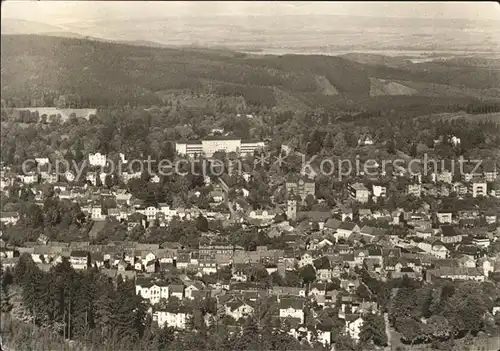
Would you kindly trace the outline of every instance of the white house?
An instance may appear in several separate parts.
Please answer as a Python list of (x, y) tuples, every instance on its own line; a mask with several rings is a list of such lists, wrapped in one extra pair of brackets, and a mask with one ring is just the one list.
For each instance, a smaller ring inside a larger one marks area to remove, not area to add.
[(452, 223), (452, 212), (442, 211), (440, 211), (436, 213), (439, 223), (443, 223), (441, 224), (448, 223)]
[(325, 347), (326, 347), (331, 344), (331, 340), (332, 336), (331, 330), (321, 330), (319, 327), (317, 330), (317, 334), (316, 338), (319, 343), (320, 343)]
[(11, 179), (5, 177), (1, 177), (0, 180), (0, 189), (3, 189), (7, 187), (11, 186), (12, 182)]
[(119, 153), (119, 156), (122, 164), (127, 164), (128, 162), (128, 161), (125, 156), (125, 154), (121, 153)]
[(354, 315), (348, 315), (346, 316), (345, 325), (345, 332), (349, 334), (352, 339), (356, 341), (359, 341), (359, 335), (363, 324), (363, 320), (360, 316)]
[(107, 159), (106, 155), (105, 155), (102, 154), (98, 152), (94, 154), (90, 153), (88, 156), (89, 165), (95, 167), (104, 167), (106, 164), (106, 159)]
[(25, 174), (20, 176), (24, 184), (33, 184), (38, 182), (38, 176), (36, 173), (32, 172)]
[(165, 326), (170, 327), (181, 330), (185, 329), (189, 320), (192, 316), (189, 310), (182, 306), (178, 307), (169, 311), (156, 311), (153, 315), (153, 319), (157, 321), (159, 327), (162, 328)]
[(487, 182), (483, 180), (473, 180), (470, 185), (470, 193), (471, 191), (473, 197), (483, 196), (487, 196)]
[(177, 211), (175, 209), (171, 209), (169, 205), (165, 203), (160, 203), (158, 204), (159, 208), (159, 212), (163, 214), (164, 214), (165, 218), (168, 221), (170, 221), (173, 217), (177, 215)]
[(150, 182), (153, 183), (158, 183), (160, 182), (160, 178), (159, 176), (155, 174), (156, 175), (154, 175), (150, 178)]
[(271, 220), (275, 218), (276, 214), (273, 210), (254, 210), (249, 213), (249, 217), (254, 219), (265, 220), (263, 221), (270, 220)]
[(186, 284), (186, 287), (184, 291), (185, 295), (186, 298), (191, 300), (194, 299), (194, 296), (192, 295), (193, 291), (199, 291), (204, 289), (204, 287), (202, 283), (198, 281), (196, 281)]
[(102, 208), (100, 206), (96, 206), (91, 208), (91, 218), (96, 221), (100, 221), (105, 220), (105, 216), (102, 212)]
[(230, 316), (236, 320), (250, 316), (254, 312), (254, 308), (247, 303), (238, 299), (228, 302), (225, 306), (225, 314), (229, 316)]
[(169, 287), (167, 284), (156, 282), (155, 283), (146, 281), (142, 281), (138, 280), (136, 283), (136, 294), (139, 295), (153, 304), (159, 303), (161, 299), (169, 299)]
[(431, 243), (425, 242), (418, 242), (420, 243), (416, 243), (418, 248), (419, 248), (428, 253), (438, 258), (442, 258), (443, 259), (447, 257), (449, 252), (449, 250), (440, 242)]
[(0, 222), (6, 225), (9, 224), (15, 225), (19, 219), (19, 213), (17, 212), (12, 211), (10, 212), (1, 212), (0, 215)]
[(299, 267), (303, 267), (309, 265), (313, 265), (313, 258), (310, 253), (305, 252), (301, 257), (299, 262), (298, 263)]
[(90, 260), (90, 256), (89, 252), (80, 250), (75, 250), (70, 253), (70, 256), (69, 260), (71, 264), (71, 266), (75, 269), (87, 269), (89, 266)]
[(281, 298), (279, 304), (279, 318), (296, 318), (300, 320), (300, 324), (304, 324), (304, 301), (300, 299), (292, 298)]
[(149, 206), (145, 208), (142, 214), (144, 214), (147, 218), (148, 221), (152, 221), (156, 219), (157, 213), (159, 212), (157, 208), (153, 206)]
[(350, 222), (342, 222), (338, 228), (334, 236), (337, 240), (340, 239), (347, 239), (351, 234), (355, 232), (359, 232), (360, 230), (359, 226), (357, 224)]
[(45, 157), (41, 157), (39, 158), (35, 158), (35, 162), (36, 162), (38, 166), (43, 166), (49, 163), (49, 159)]
[(75, 179), (75, 175), (70, 171), (66, 171), (64, 174), (64, 176), (68, 182), (73, 182)]
[(115, 196), (117, 204), (118, 203), (122, 202), (125, 204), (130, 205), (131, 200), (132, 196), (130, 193), (117, 193)]
[(183, 299), (184, 295), (184, 285), (180, 284), (171, 284), (170, 283), (169, 288), (170, 297), (175, 297), (181, 300)]
[(377, 197), (385, 197), (386, 195), (386, 187), (381, 185), (374, 185), (376, 184), (372, 185), (372, 190), (373, 196)]
[(88, 172), (86, 175), (86, 180), (90, 182), (91, 184), (95, 186), (97, 183), (97, 173), (95, 172)]

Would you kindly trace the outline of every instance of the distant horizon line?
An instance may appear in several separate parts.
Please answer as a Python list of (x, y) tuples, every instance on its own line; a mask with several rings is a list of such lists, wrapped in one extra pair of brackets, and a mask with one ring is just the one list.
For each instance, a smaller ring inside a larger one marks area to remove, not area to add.
[[(178, 15), (167, 15), (163, 17), (156, 17), (134, 18), (130, 17), (102, 18), (67, 19), (66, 23), (68, 24), (77, 22), (108, 21), (147, 21), (156, 20), (179, 19), (213, 18), (214, 17), (232, 17), (236, 18), (269, 17), (335, 17), (358, 18), (387, 19), (414, 20), (437, 21), (454, 21), (483, 22), (500, 22), (500, 19), (474, 19), (462, 17), (419, 17), (397, 16), (378, 16), (362, 14), (357, 15), (343, 14), (319, 14), (315, 13), (303, 14), (284, 14), (280, 15), (266, 14), (223, 14), (211, 14), (191, 15), (189, 14), (180, 16)], [(64, 25), (62, 22), (58, 23), (56, 18), (54, 22), (47, 22), (39, 20), (34, 20), (16, 17), (6, 17), (2, 16), (2, 20), (14, 20), (45, 24), (55, 26)]]
[[(176, 44), (140, 39), (123, 40), (117, 39), (111, 39), (100, 37), (90, 36), (72, 32), (51, 32), (29, 33), (3, 33), (2, 31), (1, 36), (33, 36), (50, 37), (64, 39), (76, 39), (109, 43), (120, 45), (127, 45), (141, 47), (148, 47), (162, 49), (178, 49), (220, 51), (224, 51), (237, 54), (272, 56), (294, 55), (325, 56), (342, 56), (348, 54), (372, 54), (390, 57), (404, 57), (407, 55), (391, 55), (386, 52), (395, 52), (407, 53), (416, 52), (434, 54), (439, 53), (452, 54), (459, 54), (469, 56), (498, 54), (500, 51), (470, 51), (458, 49), (443, 50), (416, 48), (396, 48), (392, 47), (384, 48), (370, 48), (334, 49), (330, 54), (323, 51), (315, 52), (302, 53), (300, 49), (295, 49), (290, 47), (280, 48), (252, 47), (234, 47), (221, 45), (213, 45), (197, 43)], [(280, 50), (284, 52), (275, 52)], [(70, 34), (75, 36), (68, 36)]]

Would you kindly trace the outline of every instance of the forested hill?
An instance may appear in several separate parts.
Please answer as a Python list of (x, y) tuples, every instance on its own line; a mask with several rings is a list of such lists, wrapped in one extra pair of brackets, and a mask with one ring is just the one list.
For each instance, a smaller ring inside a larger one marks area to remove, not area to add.
[(51, 106), (54, 99), (63, 94), (77, 94), (80, 98), (77, 107), (97, 107), (113, 105), (143, 105), (148, 106), (160, 103), (158, 93), (175, 89), (187, 89), (197, 92), (208, 92), (229, 96), (243, 96), (247, 104), (272, 107), (277, 104), (276, 88), (307, 105), (314, 107), (331, 104), (340, 101), (361, 101), (365, 103), (385, 97), (404, 96), (406, 100), (427, 104), (427, 99), (471, 99), (478, 98), (496, 100), (500, 98), (500, 71), (490, 66), (483, 67), (440, 63), (407, 64), (399, 66), (384, 65), (384, 60), (378, 60), (376, 64), (356, 61), (349, 57), (312, 56), (304, 55), (267, 56), (249, 55), (220, 50), (207, 50), (148, 47), (74, 38), (28, 35), (2, 35), (1, 51), (2, 69), (2, 98), (11, 106), (29, 106), (34, 99), (42, 99), (45, 106)]

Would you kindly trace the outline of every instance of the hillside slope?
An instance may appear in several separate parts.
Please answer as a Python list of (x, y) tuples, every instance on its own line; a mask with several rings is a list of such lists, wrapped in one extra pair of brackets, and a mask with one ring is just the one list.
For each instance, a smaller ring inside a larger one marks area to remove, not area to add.
[[(263, 55), (250, 55), (222, 50), (214, 50), (187, 48), (167, 48), (131, 45), (78, 38), (62, 38), (50, 36), (22, 35), (2, 35), (1, 52), (2, 98), (10, 102), (11, 106), (29, 106), (32, 99), (45, 99), (45, 106), (51, 106), (52, 100), (62, 94), (77, 94), (81, 99), (78, 107), (96, 107), (114, 105), (152, 105), (161, 103), (158, 93), (176, 89), (183, 89), (226, 96), (242, 96), (248, 104), (272, 107), (277, 103), (275, 88), (291, 97), (306, 101), (313, 107), (328, 105), (343, 101), (372, 103), (370, 95), (378, 95), (375, 104), (382, 98), (401, 93), (411, 99), (429, 95), (429, 84), (444, 85), (455, 88), (446, 89), (442, 97), (475, 98), (485, 89), (489, 89), (485, 96), (491, 97), (500, 87), (500, 72), (489, 67), (480, 67), (449, 65), (445, 63), (409, 64), (402, 67), (395, 67), (393, 60), (378, 58), (375, 65), (356, 62), (340, 57), (313, 55), (285, 55), (281, 56)], [(382, 81), (394, 82), (382, 88)], [(432, 96), (440, 98), (438, 89)]]

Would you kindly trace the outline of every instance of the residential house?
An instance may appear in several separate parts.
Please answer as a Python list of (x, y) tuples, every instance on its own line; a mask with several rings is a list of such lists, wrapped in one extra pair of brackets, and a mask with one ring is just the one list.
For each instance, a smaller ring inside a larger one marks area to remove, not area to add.
[(342, 222), (342, 221), (333, 218), (329, 218), (324, 224), (323, 228), (326, 232), (333, 233), (336, 231)]
[(271, 221), (275, 218), (276, 214), (277, 213), (273, 210), (254, 210), (249, 213), (249, 217), (253, 219), (256, 219), (264, 221)]
[(423, 227), (417, 227), (419, 228), (415, 228), (414, 233), (415, 236), (422, 239), (427, 239), (432, 237), (434, 232), (433, 231), (431, 228)]
[(436, 277), (444, 279), (459, 280), (485, 281), (485, 277), (479, 269), (475, 267), (471, 268), (463, 267), (443, 267), (427, 271), (426, 281), (432, 281), (433, 277)]
[(223, 191), (217, 190), (215, 190), (210, 192), (210, 196), (215, 203), (221, 203), (224, 199), (224, 195)]
[(168, 288), (169, 288), (169, 296), (172, 297), (176, 297), (181, 300), (184, 298), (184, 290), (185, 286), (182, 284), (170, 284)]
[(384, 197), (386, 196), (387, 191), (386, 186), (373, 184), (372, 187), (372, 193), (375, 198)]
[(447, 170), (441, 170), (443, 171), (436, 173), (438, 174), (433, 174), (434, 181), (439, 183), (440, 182), (451, 184), (453, 176), (451, 172)]
[(451, 190), (457, 193), (457, 195), (461, 197), (466, 195), (468, 192), (468, 187), (464, 183), (458, 182), (456, 182), (452, 184), (452, 186)]
[(469, 185), (469, 192), (471, 192), (472, 196), (475, 198), (479, 196), (487, 196), (487, 183), (485, 180), (476, 178), (471, 181)]
[(360, 229), (358, 225), (354, 223), (350, 222), (342, 222), (334, 235), (337, 240), (342, 239), (346, 239), (353, 233), (359, 233)]
[(472, 244), (476, 247), (481, 248), (485, 248), (489, 247), (491, 243), (490, 239), (486, 237), (476, 236), (472, 238)]
[(356, 266), (362, 266), (364, 260), (369, 257), (369, 252), (366, 250), (355, 250), (353, 254), (354, 254), (354, 261)]
[(353, 184), (349, 184), (347, 189), (351, 198), (358, 202), (363, 203), (367, 203), (369, 199), (369, 191), (364, 184), (360, 183), (355, 183)]
[(184, 306), (175, 306), (173, 307), (167, 307), (167, 311), (158, 311), (154, 312), (153, 316), (153, 320), (156, 320), (160, 328), (166, 327), (170, 327), (175, 329), (182, 330), (186, 329), (189, 319), (192, 318), (192, 314), (189, 308)]
[(371, 210), (369, 209), (359, 209), (358, 211), (359, 221), (368, 220), (373, 218), (373, 214)]
[(34, 172), (29, 172), (27, 173), (19, 176), (24, 184), (33, 184), (38, 183), (38, 175)]
[(422, 189), (422, 185), (420, 184), (408, 184), (406, 189), (406, 193), (409, 195), (412, 195), (416, 197), (420, 197), (421, 195)]
[(197, 291), (202, 291), (205, 287), (203, 283), (199, 281), (194, 281), (192, 282), (186, 283), (186, 286), (184, 291), (185, 295), (185, 297), (192, 300), (193, 298), (194, 300), (194, 292)]
[(93, 167), (104, 167), (106, 166), (107, 156), (102, 154), (98, 152), (94, 154), (92, 154), (92, 153), (88, 155), (88, 161), (90, 166)]
[(449, 251), (443, 243), (443, 242), (439, 240), (434, 240), (436, 241), (429, 241), (416, 243), (416, 246), (421, 249), (425, 252), (435, 257), (443, 259), (449, 256)]
[(484, 217), (487, 224), (495, 224), (497, 221), (497, 217), (498, 219), (497, 213), (490, 211), (485, 213), (484, 212)]
[(0, 212), (0, 222), (5, 225), (9, 225), (10, 224), (15, 225), (18, 221), (20, 217), (18, 212), (12, 211), (8, 212)]
[(229, 316), (230, 316), (236, 320), (238, 320), (242, 318), (246, 318), (254, 313), (254, 308), (248, 303), (247, 303), (240, 299), (235, 299), (225, 304), (225, 314)]
[(308, 252), (305, 252), (305, 253), (301, 255), (299, 262), (298, 260), (298, 265), (299, 267), (303, 267), (309, 265), (313, 265), (313, 259), (312, 255)]
[(71, 251), (69, 260), (71, 264), (74, 269), (85, 269), (89, 268), (90, 264), (90, 254), (88, 251), (78, 250), (73, 250), (75, 251)]
[(360, 146), (373, 145), (374, 143), (373, 139), (369, 136), (368, 135), (364, 135), (358, 139), (358, 146)]
[(300, 320), (300, 324), (303, 324), (305, 319), (304, 310), (304, 300), (295, 298), (281, 298), (279, 302), (279, 318), (296, 318)]
[(349, 335), (355, 342), (358, 342), (360, 338), (360, 334), (363, 323), (363, 321), (362, 317), (356, 314), (346, 314), (345, 319), (345, 333)]
[(329, 258), (327, 256), (323, 256), (323, 257), (317, 259), (313, 261), (314, 268), (316, 269), (316, 276), (318, 280), (327, 282), (331, 281), (332, 277), (331, 267)]
[(274, 286), (268, 290), (269, 295), (276, 296), (278, 302), (282, 299), (280, 298), (289, 297), (305, 297), (306, 295), (306, 289), (304, 288), (294, 287), (278, 286)]
[(483, 175), (486, 182), (493, 182), (497, 180), (498, 174), (497, 168), (495, 162), (488, 162), (483, 165)]
[(461, 241), (462, 241), (462, 237), (460, 233), (459, 234), (455, 228), (455, 227), (448, 225), (443, 225), (440, 227), (441, 231), (441, 241), (446, 244), (449, 243), (457, 243)]
[(439, 223), (443, 224), (448, 223), (446, 224), (451, 224), (452, 222), (452, 213), (449, 211), (438, 211), (436, 214), (437, 218)]
[(152, 304), (156, 304), (160, 302), (161, 299), (169, 299), (169, 287), (166, 283), (158, 282), (153, 282), (149, 280), (145, 279), (138, 278), (135, 285), (136, 287), (136, 294), (147, 300)]

